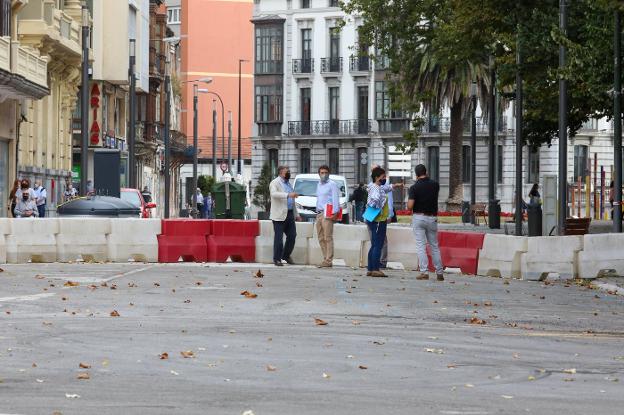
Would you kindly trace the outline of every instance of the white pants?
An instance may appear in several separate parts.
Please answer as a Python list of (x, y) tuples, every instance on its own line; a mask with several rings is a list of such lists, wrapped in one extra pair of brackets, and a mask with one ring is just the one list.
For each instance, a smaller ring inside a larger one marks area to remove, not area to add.
[(437, 217), (414, 214), (412, 220), (412, 225), (416, 243), (416, 248), (419, 261), (419, 268), (422, 273), (427, 273), (429, 264), (426, 249), (427, 243), (430, 245), (432, 258), (435, 268), (436, 274), (443, 274), (443, 265), (441, 260), (441, 256), (438, 244), (437, 233)]

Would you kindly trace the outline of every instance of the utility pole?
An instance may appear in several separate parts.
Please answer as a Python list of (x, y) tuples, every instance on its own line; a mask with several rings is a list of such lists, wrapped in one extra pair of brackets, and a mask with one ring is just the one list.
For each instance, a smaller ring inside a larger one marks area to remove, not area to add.
[(247, 61), (243, 59), (239, 59), (239, 75), (238, 79), (239, 83), (238, 88), (238, 140), (237, 144), (238, 148), (237, 167), (237, 174), (242, 175), (242, 157), (241, 134), (241, 97), (242, 75), (242, 63)]
[(164, 216), (166, 219), (170, 217), (170, 189), (171, 185), (170, 170), (171, 144), (170, 143), (170, 120), (171, 94), (170, 63), (168, 60), (166, 64), (165, 85), (165, 92), (166, 96), (165, 111), (164, 136), (165, 154), (165, 189), (164, 212)]
[(523, 81), (521, 69), (522, 62), (521, 49), (521, 26), (518, 22), (517, 31), (517, 40), (516, 63), (517, 67), (516, 76), (516, 95), (515, 99), (516, 109), (516, 127), (515, 138), (516, 142), (515, 167), (515, 188), (516, 192), (515, 199), (516, 210), (515, 221), (515, 236), (522, 236), (523, 209), (522, 208), (522, 157), (523, 139), (522, 135), (523, 123)]
[(197, 207), (197, 196), (198, 168), (198, 85), (193, 83), (193, 89), (194, 93), (193, 100), (193, 171), (192, 206), (193, 216), (196, 220), (198, 216)]
[(488, 195), (489, 203), (488, 207), (489, 225), (490, 229), (496, 229), (500, 228), (500, 213), (496, 196), (496, 161), (495, 153), (496, 147), (496, 127), (497, 119), (496, 96), (496, 74), (494, 58), (492, 55), (490, 58), (490, 70), (491, 88), (489, 98), (489, 132), (488, 155), (488, 164), (490, 167), (488, 177)]
[(212, 157), (212, 177), (216, 182), (217, 160), (217, 154), (216, 150), (217, 142), (217, 119), (216, 100), (213, 100), (213, 107), (212, 116), (213, 124)]
[(622, 110), (621, 103), (622, 81), (621, 77), (622, 73), (621, 38), (621, 13), (616, 8), (615, 14), (614, 50), (615, 54), (614, 87), (614, 159), (615, 177), (611, 179), (614, 181), (614, 204), (613, 227), (614, 232), (622, 233), (622, 135)]
[(82, 5), (82, 60), (81, 107), (81, 160), (80, 183), (80, 193), (85, 197), (88, 192), (87, 188), (88, 172), (89, 124), (89, 59), (89, 11), (86, 5)]
[[(473, 81), (471, 87), (471, 104), (472, 108), (471, 117), (471, 170), (470, 199), (471, 209), (473, 208), (476, 202), (476, 125), (477, 127), (476, 120), (477, 92), (477, 85), (476, 81)], [(475, 216), (473, 212), (471, 216), (471, 224), (475, 225)]]
[(232, 146), (232, 112), (228, 110), (228, 146), (227, 159), (228, 171), (231, 176), (232, 172), (231, 166)]
[[(558, 199), (559, 203), (558, 210), (558, 235), (565, 235), (565, 222), (568, 214), (567, 199), (568, 188), (567, 177), (567, 167), (568, 139), (567, 135), (568, 121), (568, 110), (567, 81), (560, 74), (559, 81), (559, 160), (558, 177), (559, 181), (558, 192)], [(567, 35), (567, 0), (560, 0), (560, 29), (564, 36)], [(566, 65), (567, 52), (563, 42), (559, 47), (559, 68), (562, 72)]]
[(130, 79), (129, 98), (129, 117), (130, 119), (128, 123), (129, 128), (128, 135), (128, 151), (129, 149), (128, 162), (129, 166), (128, 170), (129, 174), (129, 187), (135, 189), (136, 185), (135, 143), (136, 139), (136, 79), (135, 75), (136, 53), (136, 39), (129, 39), (130, 48), (130, 52), (129, 75)]

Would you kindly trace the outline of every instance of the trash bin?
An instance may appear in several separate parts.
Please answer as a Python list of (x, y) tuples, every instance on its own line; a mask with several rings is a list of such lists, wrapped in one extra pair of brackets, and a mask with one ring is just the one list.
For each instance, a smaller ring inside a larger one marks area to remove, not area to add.
[(245, 219), (246, 189), (244, 186), (234, 182), (227, 181), (216, 183), (213, 188), (213, 197), (215, 202), (215, 206), (213, 214), (216, 219)]
[(529, 236), (542, 236), (542, 210), (541, 205), (537, 204), (532, 204), (528, 206), (528, 230)]
[(469, 223), (471, 222), (470, 218), (471, 214), (470, 209), (470, 202), (466, 201), (462, 201), (462, 223)]
[(119, 198), (107, 196), (91, 196), (74, 199), (61, 205), (57, 209), (57, 215), (64, 217), (73, 217), (88, 216), (103, 217), (140, 218), (141, 209), (130, 203)]
[(490, 229), (500, 229), (500, 212), (501, 214), (500, 200), (494, 199), (489, 201), (488, 213), (489, 215), (489, 223)]

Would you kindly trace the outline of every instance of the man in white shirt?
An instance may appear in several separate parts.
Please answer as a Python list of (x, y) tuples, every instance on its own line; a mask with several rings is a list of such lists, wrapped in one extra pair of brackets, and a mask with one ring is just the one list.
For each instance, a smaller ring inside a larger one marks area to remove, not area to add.
[(35, 200), (38, 212), (38, 217), (43, 218), (45, 217), (46, 211), (47, 197), (47, 193), (46, 188), (42, 186), (40, 181), (38, 179), (35, 183), (34, 191), (35, 193)]
[(17, 202), (15, 210), (15, 214), (17, 218), (36, 218), (38, 215), (38, 211), (35, 199), (31, 198), (29, 192), (25, 191), (21, 193), (21, 194)]
[[(334, 224), (338, 219), (340, 211), (340, 192), (336, 183), (330, 180), (330, 169), (326, 164), (318, 168), (320, 180), (318, 184), (316, 193), (317, 201), (316, 209), (317, 213), (316, 226), (319, 242), (323, 256), (323, 261), (318, 268), (331, 268), (334, 254), (333, 231)], [(331, 216), (327, 210), (331, 204)]]

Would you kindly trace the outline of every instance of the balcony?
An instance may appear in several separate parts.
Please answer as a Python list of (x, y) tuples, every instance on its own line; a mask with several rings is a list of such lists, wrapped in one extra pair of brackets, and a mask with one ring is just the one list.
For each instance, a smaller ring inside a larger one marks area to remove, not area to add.
[(314, 59), (306, 58), (308, 59), (292, 59), (292, 71), (293, 75), (298, 76), (307, 77), (311, 76), (314, 72)]
[(375, 58), (375, 70), (379, 71), (383, 71), (389, 69), (390, 64), (390, 60), (387, 56), (383, 55), (377, 55)]
[(369, 56), (350, 56), (350, 62), (349, 69), (352, 75), (356, 76), (360, 75), (361, 76), (368, 76), (371, 69), (371, 60)]
[(28, 2), (20, 13), (19, 22), (19, 36), (21, 43), (34, 46), (41, 45), (54, 49), (58, 54), (66, 54), (74, 58), (80, 58), (81, 54), (81, 24), (73, 19), (67, 14), (57, 8), (55, 2), (47, 1), (42, 2)]
[(335, 76), (342, 73), (343, 67), (342, 57), (331, 57), (327, 58), (321, 58), (321, 74), (328, 76)]
[[(426, 124), (423, 132), (432, 133), (450, 133), (450, 117), (429, 117)], [(476, 130), (477, 134), (489, 134), (489, 121), (487, 118), (477, 117), (476, 122)], [(498, 131), (503, 132), (507, 130), (507, 122), (506, 118), (498, 118)], [(471, 133), (471, 118), (464, 119), (464, 133)]]
[(11, 59), (12, 67), (12, 71), (15, 75), (19, 75), (25, 79), (45, 88), (48, 88), (47, 75), (47, 60), (41, 57), (33, 51), (27, 48), (21, 46), (16, 42), (12, 42), (12, 49)]
[(406, 118), (388, 118), (386, 119), (377, 119), (380, 134), (399, 134), (404, 132), (410, 130), (411, 124), (411, 120)]
[(151, 49), (149, 59), (149, 69), (150, 77), (160, 79), (164, 79), (165, 72), (165, 68), (166, 56), (161, 54), (157, 53), (155, 49)]
[(277, 121), (275, 122), (257, 122), (259, 136), (264, 137), (272, 137), (281, 136), (282, 121)]
[(372, 129), (372, 121), (367, 119), (357, 119), (353, 120), (326, 120), (304, 121), (290, 121), (288, 124), (288, 136), (323, 136), (340, 135), (347, 136), (364, 134), (368, 134)]

